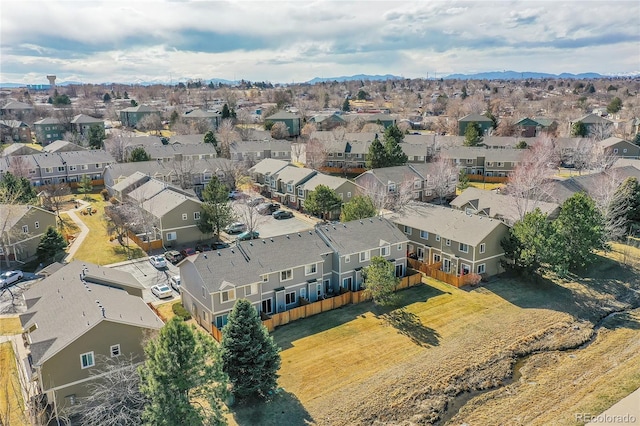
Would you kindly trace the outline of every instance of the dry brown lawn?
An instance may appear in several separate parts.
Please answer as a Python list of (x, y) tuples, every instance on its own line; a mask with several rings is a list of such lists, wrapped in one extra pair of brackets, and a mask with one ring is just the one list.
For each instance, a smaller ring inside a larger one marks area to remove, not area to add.
[(22, 327), (18, 316), (4, 317), (0, 318), (0, 336), (12, 335), (21, 334), (22, 330)]
[[(640, 375), (629, 375), (625, 382), (610, 384), (610, 389), (603, 388), (606, 398), (575, 392), (575, 378), (586, 374), (583, 384), (588, 383), (590, 369), (599, 361), (606, 361), (606, 349), (598, 352), (596, 343), (574, 354), (590, 358), (590, 362), (568, 364), (563, 375), (559, 370), (561, 364), (552, 362), (542, 363), (535, 373), (558, 379), (552, 390), (540, 385), (516, 398), (499, 386), (509, 380), (516, 357), (542, 350), (547, 357), (561, 349), (575, 347), (591, 338), (595, 323), (609, 312), (639, 305), (640, 297), (636, 272), (622, 267), (608, 259), (602, 259), (585, 277), (568, 280), (539, 280), (538, 284), (504, 278), (474, 289), (461, 290), (430, 279), (427, 284), (401, 292), (403, 309), (383, 310), (370, 303), (349, 306), (280, 327), (272, 335), (283, 350), (280, 384), (284, 390), (268, 404), (234, 408), (234, 420), (241, 425), (314, 424), (340, 425), (398, 424), (404, 421), (420, 424), (428, 424), (455, 413), (446, 413), (446, 408), (460, 392), (496, 388), (493, 409), (473, 409), (481, 398), (488, 398), (489, 392), (471, 400), (454, 423), (484, 424), (495, 412), (494, 424), (518, 424), (506, 414), (519, 412), (524, 424), (550, 424), (551, 417), (542, 415), (537, 406), (543, 398), (549, 407), (561, 406), (564, 414), (578, 410), (598, 413), (640, 384)], [(598, 345), (616, 348), (627, 338), (640, 339), (638, 327), (622, 327), (611, 334), (605, 326), (598, 335)], [(626, 351), (619, 350), (612, 362), (622, 365), (618, 372), (610, 372), (612, 381), (630, 371), (638, 371), (638, 356), (632, 356), (633, 347)], [(532, 380), (543, 383), (541, 377)]]
[(26, 425), (28, 422), (24, 414), (24, 406), (18, 373), (13, 349), (10, 342), (0, 343), (0, 424), (13, 425)]

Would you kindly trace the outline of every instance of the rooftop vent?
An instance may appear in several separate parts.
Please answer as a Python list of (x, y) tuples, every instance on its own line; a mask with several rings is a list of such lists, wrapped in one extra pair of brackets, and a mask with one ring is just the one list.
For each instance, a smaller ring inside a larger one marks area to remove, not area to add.
[(205, 252), (203, 255), (205, 259), (207, 259), (207, 255)]
[(264, 240), (262, 240), (263, 244), (266, 244), (266, 240), (262, 239)]
[(300, 233), (296, 234), (300, 237), (302, 236)]
[(287, 237), (285, 238), (290, 239), (290, 236), (288, 235), (285, 236)]

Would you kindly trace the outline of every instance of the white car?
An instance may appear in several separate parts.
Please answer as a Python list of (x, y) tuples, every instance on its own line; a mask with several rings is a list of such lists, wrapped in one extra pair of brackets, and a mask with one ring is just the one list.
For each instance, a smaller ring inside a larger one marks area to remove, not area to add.
[(2, 273), (0, 276), (0, 288), (4, 289), (5, 288), (18, 281), (24, 277), (23, 272), (19, 270), (12, 270)]
[(181, 281), (180, 275), (175, 275), (170, 277), (170, 282), (171, 286), (176, 292), (180, 293), (180, 289)]
[(152, 287), (151, 288), (152, 293), (161, 299), (166, 298), (172, 297), (172, 290), (167, 285), (163, 284), (159, 284)]
[(153, 256), (149, 257), (149, 260), (152, 265), (158, 269), (162, 269), (167, 267), (166, 259), (162, 256), (160, 255), (156, 255), (158, 256)]

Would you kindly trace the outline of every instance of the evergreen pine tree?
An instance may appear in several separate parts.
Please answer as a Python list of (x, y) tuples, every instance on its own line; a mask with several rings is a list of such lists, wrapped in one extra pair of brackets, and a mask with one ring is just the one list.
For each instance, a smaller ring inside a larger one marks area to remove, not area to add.
[(37, 248), (36, 253), (39, 261), (54, 261), (58, 255), (62, 253), (67, 246), (67, 243), (62, 235), (53, 227), (48, 227), (47, 231), (42, 237)]
[(240, 299), (236, 303), (228, 318), (228, 324), (224, 327), (221, 345), (221, 353), (224, 371), (228, 374), (233, 387), (232, 392), (239, 398), (259, 397), (266, 398), (270, 396), (277, 386), (278, 371), (281, 363), (279, 349), (261, 322), (256, 310), (248, 300)]
[(386, 152), (387, 162), (386, 166), (396, 166), (406, 164), (408, 158), (402, 149), (401, 144), (404, 139), (404, 134), (396, 125), (392, 125), (385, 130), (384, 137), (384, 148)]
[[(149, 400), (144, 409), (143, 418), (146, 424), (171, 426), (176, 425), (219, 425), (226, 424), (223, 414), (222, 402), (226, 399), (228, 378), (222, 370), (222, 363), (219, 350), (210, 337), (196, 331), (194, 327), (187, 325), (180, 317), (173, 317), (160, 331), (158, 336), (147, 344), (145, 348), (146, 360), (139, 370), (141, 381), (140, 390)], [(205, 400), (209, 404), (201, 404)]]
[(385, 167), (388, 163), (386, 151), (384, 147), (380, 141), (377, 134), (376, 134), (374, 139), (372, 143), (369, 148), (368, 155), (366, 161), (366, 166), (371, 169)]
[(227, 104), (225, 103), (223, 106), (221, 114), (221, 119), (223, 120), (231, 117), (230, 109), (229, 108)]

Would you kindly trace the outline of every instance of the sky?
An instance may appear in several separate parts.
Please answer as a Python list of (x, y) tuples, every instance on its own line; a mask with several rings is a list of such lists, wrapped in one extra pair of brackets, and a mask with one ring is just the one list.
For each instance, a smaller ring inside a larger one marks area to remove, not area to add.
[(58, 82), (106, 83), (169, 82), (214, 78), (282, 83), (303, 82), (314, 78), (361, 74), (391, 74), (408, 78), (440, 77), (448, 74), (511, 70), (556, 73), (597, 72), (603, 74), (621, 74), (640, 73), (640, 1), (541, 0), (535, 1), (313, 1), (307, 0), (287, 1), (87, 0), (1, 0), (0, 5), (0, 82), (47, 84), (46, 75), (55, 74)]

